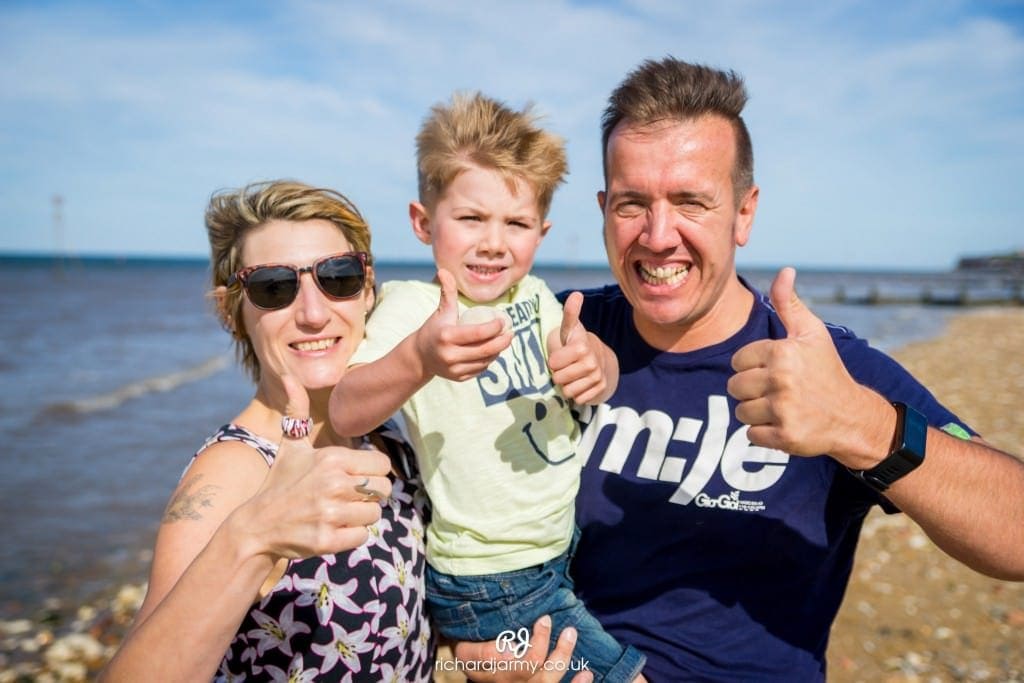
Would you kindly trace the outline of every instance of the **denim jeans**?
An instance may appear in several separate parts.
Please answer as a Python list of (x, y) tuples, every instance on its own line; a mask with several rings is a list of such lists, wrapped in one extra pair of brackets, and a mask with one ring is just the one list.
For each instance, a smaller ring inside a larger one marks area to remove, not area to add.
[(550, 615), (553, 625), (549, 647), (553, 647), (561, 630), (568, 626), (576, 627), (579, 638), (571, 656), (577, 670), (567, 670), (564, 681), (570, 680), (583, 662), (594, 675), (594, 680), (616, 683), (630, 681), (640, 673), (646, 658), (633, 647), (620, 645), (586, 609), (576, 596), (568, 572), (569, 556), (567, 552), (545, 563), (520, 570), (479, 576), (454, 576), (435, 571), (428, 564), (426, 572), (426, 590), (430, 616), (440, 633), (454, 641), (493, 641), (503, 632), (510, 630), (515, 632), (523, 626), (530, 630), (537, 618), (546, 614)]

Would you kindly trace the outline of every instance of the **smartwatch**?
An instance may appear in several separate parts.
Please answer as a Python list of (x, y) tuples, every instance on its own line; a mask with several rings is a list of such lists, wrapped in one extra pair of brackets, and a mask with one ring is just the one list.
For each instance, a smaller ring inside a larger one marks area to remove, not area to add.
[(878, 492), (885, 492), (889, 486), (918, 467), (924, 461), (928, 424), (926, 418), (918, 411), (902, 402), (893, 402), (897, 415), (897, 424), (891, 448), (886, 458), (873, 468), (865, 470), (849, 470), (859, 479)]

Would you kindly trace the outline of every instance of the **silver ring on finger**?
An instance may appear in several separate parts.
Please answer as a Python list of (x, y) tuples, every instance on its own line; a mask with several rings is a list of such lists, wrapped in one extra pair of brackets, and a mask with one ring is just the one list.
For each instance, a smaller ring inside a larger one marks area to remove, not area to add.
[(379, 501), (385, 499), (387, 496), (383, 493), (369, 487), (369, 478), (367, 477), (360, 483), (355, 485), (354, 489), (358, 493), (364, 496), (361, 500), (361, 502), (366, 502)]

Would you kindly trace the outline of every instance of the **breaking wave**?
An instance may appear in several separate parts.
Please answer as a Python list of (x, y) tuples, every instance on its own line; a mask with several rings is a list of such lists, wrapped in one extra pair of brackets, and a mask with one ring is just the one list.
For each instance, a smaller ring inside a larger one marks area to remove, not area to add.
[(111, 391), (87, 397), (52, 404), (45, 409), (44, 413), (71, 414), (85, 414), (114, 409), (130, 400), (151, 394), (170, 391), (185, 384), (203, 379), (226, 368), (230, 362), (230, 355), (222, 354), (213, 357), (195, 366), (130, 383)]

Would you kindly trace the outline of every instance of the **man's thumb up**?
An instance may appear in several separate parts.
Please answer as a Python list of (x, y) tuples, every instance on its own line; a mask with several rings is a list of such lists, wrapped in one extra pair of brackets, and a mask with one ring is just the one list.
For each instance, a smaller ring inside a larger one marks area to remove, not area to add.
[(770, 301), (778, 314), (787, 332), (787, 337), (798, 337), (821, 332), (824, 327), (821, 321), (804, 303), (797, 294), (795, 289), (796, 271), (791, 267), (784, 267), (776, 276), (770, 288)]
[(563, 307), (563, 317), (560, 329), (560, 342), (564, 347), (574, 335), (587, 333), (580, 322), (580, 316), (583, 300), (583, 295), (579, 292), (572, 292), (567, 299)]

